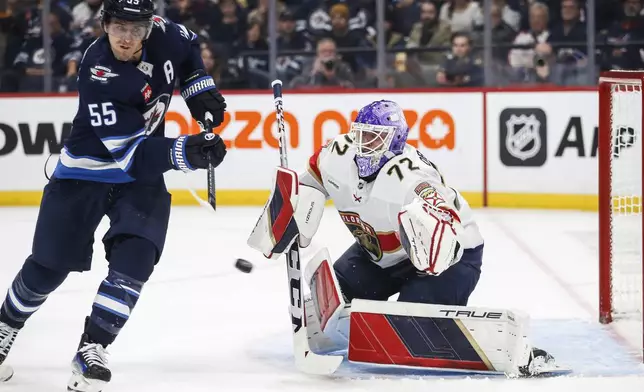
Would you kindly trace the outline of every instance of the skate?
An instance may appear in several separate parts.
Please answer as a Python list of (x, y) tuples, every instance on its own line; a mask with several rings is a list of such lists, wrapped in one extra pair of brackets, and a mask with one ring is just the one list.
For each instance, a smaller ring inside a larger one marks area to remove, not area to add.
[(534, 377), (547, 376), (560, 373), (564, 373), (568, 370), (559, 366), (552, 355), (541, 349), (533, 347), (528, 362), (528, 364), (519, 368), (520, 377)]
[(72, 375), (68, 383), (68, 391), (79, 392), (100, 392), (111, 379), (111, 372), (107, 367), (107, 351), (101, 344), (89, 342), (87, 334), (83, 334), (78, 350), (72, 361)]
[(12, 378), (14, 371), (9, 365), (3, 364), (12, 346), (19, 331), (18, 329), (10, 327), (10, 326), (0, 321), (0, 382), (7, 381)]

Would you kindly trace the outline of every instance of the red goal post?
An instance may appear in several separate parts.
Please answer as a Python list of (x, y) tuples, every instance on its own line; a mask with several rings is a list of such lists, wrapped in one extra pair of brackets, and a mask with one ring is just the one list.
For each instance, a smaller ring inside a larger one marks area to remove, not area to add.
[(644, 124), (642, 93), (644, 78), (644, 72), (630, 71), (610, 71), (602, 73), (599, 82), (599, 136), (598, 140), (599, 207), (599, 318), (601, 323), (610, 323), (614, 321), (628, 320), (634, 328), (639, 324), (638, 350), (643, 349), (644, 301), (644, 280), (642, 276), (643, 267), (644, 243), (643, 239), (644, 215), (642, 211), (642, 166), (642, 131)]

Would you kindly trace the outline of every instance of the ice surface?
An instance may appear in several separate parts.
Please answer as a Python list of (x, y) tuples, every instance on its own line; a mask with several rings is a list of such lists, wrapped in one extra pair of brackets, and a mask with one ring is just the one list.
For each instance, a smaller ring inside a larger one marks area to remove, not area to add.
[[(471, 305), (517, 308), (528, 312), (533, 320), (535, 342), (575, 369), (575, 375), (551, 379), (517, 380), (442, 377), (425, 377), (415, 374), (368, 373), (358, 367), (345, 363), (333, 378), (312, 377), (298, 373), (292, 364), (288, 295), (283, 261), (267, 261), (246, 246), (245, 242), (259, 214), (259, 208), (219, 208), (216, 214), (199, 207), (173, 208), (165, 252), (151, 279), (146, 285), (130, 320), (114, 345), (110, 347), (113, 381), (105, 391), (133, 392), (137, 391), (331, 391), (463, 391), (469, 388), (477, 391), (569, 391), (584, 388), (644, 391), (644, 367), (637, 362), (641, 353), (641, 333), (630, 336), (631, 342), (597, 322), (597, 219), (595, 213), (549, 211), (497, 210), (490, 209), (474, 211), (486, 240), (483, 270), (480, 282), (470, 301)], [(31, 319), (20, 335), (8, 359), (17, 372), (14, 378), (0, 387), (0, 392), (64, 391), (69, 372), (69, 364), (79, 339), (84, 317), (89, 312), (98, 284), (108, 272), (100, 239), (108, 227), (104, 221), (97, 234), (93, 271), (82, 274), (73, 274)], [(0, 268), (0, 287), (7, 288), (30, 250), (37, 208), (0, 208), (0, 247), (4, 251)], [(311, 248), (303, 250), (303, 258), (326, 245), (332, 257), (338, 257), (353, 240), (333, 209), (329, 208)], [(256, 267), (251, 274), (242, 274), (232, 265), (238, 256), (253, 261)]]

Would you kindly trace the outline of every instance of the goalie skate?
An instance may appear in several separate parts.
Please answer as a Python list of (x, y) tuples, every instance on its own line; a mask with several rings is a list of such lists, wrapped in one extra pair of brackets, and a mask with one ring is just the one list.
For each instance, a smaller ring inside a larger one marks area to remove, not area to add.
[(534, 377), (546, 377), (566, 374), (571, 373), (571, 369), (563, 367), (557, 364), (555, 358), (544, 350), (537, 348), (532, 348), (528, 364), (519, 368), (519, 377), (527, 378)]

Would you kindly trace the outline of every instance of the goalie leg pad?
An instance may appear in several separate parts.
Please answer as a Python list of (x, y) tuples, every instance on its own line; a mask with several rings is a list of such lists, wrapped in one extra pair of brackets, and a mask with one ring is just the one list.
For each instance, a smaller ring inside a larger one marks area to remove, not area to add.
[(397, 302), (353, 300), (350, 321), (350, 340), (348, 356), (350, 361), (355, 362), (427, 368), (455, 369), (486, 372), (491, 371), (509, 374), (518, 374), (520, 366), (525, 365), (531, 349), (526, 333), (529, 319), (525, 313), (496, 309), (422, 304)]
[[(346, 347), (348, 340), (348, 308), (344, 299), (329, 256), (327, 249), (323, 247), (311, 260), (307, 265), (304, 272), (304, 277), (308, 283), (311, 293), (311, 300), (315, 318), (321, 331), (332, 341), (342, 347)], [(306, 315), (308, 320), (310, 315)]]

